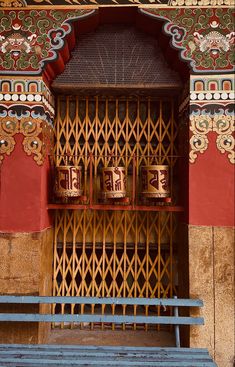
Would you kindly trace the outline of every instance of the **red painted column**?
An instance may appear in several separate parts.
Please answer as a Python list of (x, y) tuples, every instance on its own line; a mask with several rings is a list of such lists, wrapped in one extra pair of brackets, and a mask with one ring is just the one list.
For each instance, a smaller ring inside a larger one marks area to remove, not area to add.
[(234, 192), (234, 165), (229, 160), (226, 153), (222, 154), (217, 148), (216, 143), (217, 134), (214, 132), (209, 132), (207, 137), (209, 141), (208, 148), (203, 154), (199, 153), (195, 163), (189, 164), (189, 224), (207, 226), (234, 226), (234, 205), (235, 201)]
[(205, 325), (199, 328), (194, 327), (190, 328), (190, 347), (207, 347), (218, 366), (232, 366), (233, 357), (234, 333), (233, 321), (234, 299), (234, 188), (234, 122), (232, 114), (234, 110), (234, 79), (232, 75), (219, 73), (215, 75), (197, 75), (191, 76), (190, 96), (189, 153), (190, 161), (189, 166), (188, 225), (188, 241), (187, 252), (189, 275), (189, 298), (201, 298), (205, 304), (199, 314), (204, 317)]
[(48, 187), (49, 167), (48, 158), (44, 161), (43, 165), (38, 165), (33, 158), (33, 156), (27, 156), (23, 149), (22, 143), (23, 137), (21, 134), (16, 134), (15, 137), (16, 144), (14, 149), (10, 156), (5, 156), (0, 168), (0, 232), (6, 233), (15, 232), (37, 232), (42, 230), (51, 226), (49, 215), (47, 208), (48, 198)]
[(190, 108), (189, 131), (190, 138), (189, 151), (190, 162), (189, 167), (189, 224), (207, 226), (234, 226), (234, 204), (235, 200), (234, 193), (234, 162), (234, 114), (234, 79), (232, 74), (222, 74), (218, 73), (217, 75), (191, 75), (190, 80)]

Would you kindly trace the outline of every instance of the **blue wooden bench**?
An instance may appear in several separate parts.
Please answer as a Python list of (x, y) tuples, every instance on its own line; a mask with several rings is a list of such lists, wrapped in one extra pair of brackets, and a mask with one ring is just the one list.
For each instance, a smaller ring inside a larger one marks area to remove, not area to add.
[(204, 325), (204, 320), (200, 317), (179, 316), (179, 307), (202, 307), (204, 303), (200, 300), (181, 299), (127, 298), (107, 298), (85, 297), (64, 297), (18, 296), (0, 296), (0, 304), (38, 304), (101, 305), (152, 306), (173, 307), (174, 311), (173, 316), (133, 315), (123, 315), (97, 314), (93, 313), (85, 314), (69, 314), (13, 313), (0, 313), (0, 322), (93, 322), (123, 324), (123, 323), (144, 324), (174, 325), (175, 333), (176, 347), (170, 347), (166, 348), (158, 347), (104, 347), (68, 345), (38, 345), (4, 344), (0, 344), (0, 366), (27, 366), (31, 367), (42, 366), (93, 366), (98, 367), (113, 366), (117, 367), (126, 366), (147, 366), (178, 367), (176, 366), (189, 367), (217, 367), (206, 349), (184, 348), (180, 348), (180, 338), (179, 325)]

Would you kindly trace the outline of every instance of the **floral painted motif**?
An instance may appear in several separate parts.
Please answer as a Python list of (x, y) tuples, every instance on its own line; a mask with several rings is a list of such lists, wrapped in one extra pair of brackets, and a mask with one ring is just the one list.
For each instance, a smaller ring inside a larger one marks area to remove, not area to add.
[(16, 8), (20, 7), (27, 6), (27, 4), (25, 0), (1, 0), (0, 3), (0, 7), (11, 7)]
[(0, 164), (4, 157), (4, 153), (5, 154), (9, 156), (14, 149), (15, 145), (15, 141), (14, 136), (18, 131), (18, 122), (16, 118), (9, 119), (8, 116), (7, 118), (3, 118), (1, 119), (0, 130)]
[(235, 142), (234, 133), (235, 129), (234, 120), (234, 116), (226, 115), (216, 115), (212, 117), (205, 115), (191, 115), (190, 120), (190, 129), (193, 134), (190, 139), (190, 147), (191, 149), (189, 155), (191, 163), (194, 163), (197, 157), (198, 153), (203, 153), (207, 150), (209, 142), (208, 133), (213, 132), (217, 133), (216, 143), (218, 150), (222, 153), (228, 152), (228, 158), (231, 163), (235, 163), (235, 154), (234, 150), (235, 146)]
[(235, 123), (234, 116), (228, 116), (224, 115), (218, 116), (218, 115), (214, 117), (213, 122), (213, 131), (215, 131), (218, 135), (216, 141), (217, 147), (220, 151), (222, 153), (228, 152), (228, 157), (231, 163), (235, 163), (235, 150), (234, 152), (235, 144), (234, 132), (235, 130)]
[(27, 73), (33, 75), (40, 75), (46, 63), (56, 59), (58, 50), (64, 46), (64, 39), (72, 30), (70, 23), (66, 20), (72, 21), (80, 17), (83, 17), (94, 12), (93, 10), (82, 10), (65, 11), (53, 10), (33, 10), (27, 11), (23, 10), (17, 11), (0, 11), (0, 70), (1, 74), (23, 74)]
[(183, 9), (141, 9), (141, 12), (165, 20), (164, 31), (172, 37), (172, 43), (173, 47), (181, 50), (181, 58), (189, 62), (194, 72), (226, 71), (226, 72), (234, 70), (234, 59), (235, 55), (234, 38), (234, 10), (230, 8), (201, 9), (195, 8), (187, 8)]
[[(93, 14), (96, 10), (78, 9), (69, 10), (36, 10), (0, 11), (0, 31), (1, 35), (0, 42), (1, 51), (0, 56), (0, 72), (3, 74), (23, 74), (40, 75), (45, 68), (46, 64), (57, 59), (59, 50), (63, 48), (66, 37), (72, 32), (72, 27), (71, 23), (77, 19)], [(181, 50), (181, 57), (189, 62), (194, 72), (222, 71), (227, 72), (233, 70), (235, 50), (234, 45), (233, 9), (229, 8), (206, 9), (194, 8), (169, 8), (165, 9), (155, 8), (153, 9), (139, 9), (142, 13), (153, 16), (157, 18), (165, 21), (164, 31), (171, 36), (172, 44), (175, 48)]]
[(25, 151), (27, 155), (33, 155), (35, 160), (38, 165), (42, 165), (45, 159), (47, 152), (52, 146), (52, 142), (53, 130), (51, 126), (45, 121), (38, 118), (32, 119), (28, 117), (24, 117), (21, 119), (14, 117), (10, 117), (6, 117), (1, 119), (0, 130), (0, 164), (3, 159), (5, 154), (10, 155), (14, 149), (16, 142), (15, 144), (14, 134), (21, 133), (24, 137), (22, 144)]
[(209, 141), (207, 135), (211, 130), (212, 132), (212, 118), (208, 116), (191, 116), (190, 119), (190, 129), (193, 133), (192, 137), (190, 139), (190, 144), (191, 150), (189, 154), (191, 164), (192, 163), (194, 163), (197, 157), (198, 152), (199, 153), (203, 153), (207, 150)]
[(155, 7), (160, 7), (165, 6), (172, 7), (189, 6), (187, 7), (194, 6), (198, 7), (203, 6), (234, 6), (234, 0), (1, 0), (0, 6), (7, 7), (14, 7), (29, 6), (40, 5), (41, 7), (50, 5), (55, 7), (62, 6), (76, 6), (83, 5), (87, 6), (102, 5), (116, 6), (121, 5), (138, 5), (142, 4), (155, 5)]

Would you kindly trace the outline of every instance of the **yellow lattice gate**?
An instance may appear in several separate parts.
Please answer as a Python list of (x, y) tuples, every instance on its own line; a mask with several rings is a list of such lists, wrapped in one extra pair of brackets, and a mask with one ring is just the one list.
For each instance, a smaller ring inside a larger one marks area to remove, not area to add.
[[(178, 210), (176, 205), (177, 195), (177, 137), (178, 129), (174, 114), (174, 104), (172, 100), (156, 100), (151, 98), (65, 97), (60, 96), (57, 101), (57, 116), (55, 126), (55, 162), (57, 166), (63, 165), (68, 157), (73, 164), (82, 166), (83, 176), (83, 202), (79, 199), (67, 204), (67, 209), (63, 209), (63, 203), (55, 212), (54, 237), (54, 267), (53, 294), (59, 296), (118, 297), (171, 297), (177, 293), (177, 234)], [(145, 198), (141, 194), (141, 165), (156, 164), (168, 165), (170, 170), (170, 181), (171, 203)], [(127, 200), (121, 203), (117, 201), (102, 201), (100, 194), (100, 181), (101, 169), (109, 164), (110, 158), (117, 165), (125, 167), (127, 179)], [(130, 306), (100, 305), (91, 305), (90, 313), (128, 314)], [(113, 324), (61, 324), (60, 327), (70, 327), (110, 329), (121, 328)], [(72, 313), (87, 313), (85, 305), (69, 307), (56, 305), (53, 312)], [(159, 315), (162, 311), (160, 307), (132, 306), (132, 312), (136, 313)], [(122, 324), (122, 329), (149, 329), (148, 325)]]

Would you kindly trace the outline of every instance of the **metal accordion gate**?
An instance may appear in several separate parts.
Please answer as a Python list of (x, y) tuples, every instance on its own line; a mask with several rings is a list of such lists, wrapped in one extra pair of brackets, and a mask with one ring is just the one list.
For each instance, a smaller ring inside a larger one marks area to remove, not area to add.
[[(175, 117), (175, 108), (173, 99), (162, 99), (143, 97), (61, 96), (57, 97), (57, 114), (55, 124), (55, 138), (54, 161), (57, 166), (63, 165), (68, 156), (74, 165), (83, 166), (83, 190), (87, 197), (88, 203), (91, 182), (90, 175), (92, 171), (93, 201), (100, 204), (99, 209), (82, 207), (63, 209), (63, 204), (55, 210), (54, 221), (54, 251), (53, 294), (57, 296), (116, 297), (171, 297), (177, 293), (177, 234), (178, 216), (177, 209), (171, 210), (177, 202), (177, 167), (179, 159), (177, 143), (178, 127)], [(127, 177), (127, 195), (133, 197), (132, 187), (133, 165), (134, 159), (136, 174), (135, 203), (145, 203), (138, 209), (133, 210), (123, 204), (121, 210), (116, 202), (102, 206), (99, 194), (100, 187), (99, 182), (101, 168), (109, 163), (110, 157), (115, 160), (115, 164), (125, 166)], [(155, 163), (169, 165), (170, 177), (171, 204), (160, 203), (161, 210), (157, 210), (156, 200), (143, 199), (140, 192), (141, 166)], [(55, 325), (64, 328), (115, 329), (132, 330), (141, 329), (148, 330), (151, 326), (136, 324), (123, 324), (119, 326), (112, 324), (96, 323), (68, 324)], [(120, 306), (91, 305), (91, 313), (129, 314), (128, 306)], [(86, 306), (55, 305), (54, 313), (86, 313)], [(160, 315), (164, 310), (147, 306), (133, 306), (135, 313)]]

